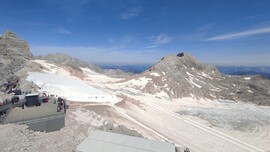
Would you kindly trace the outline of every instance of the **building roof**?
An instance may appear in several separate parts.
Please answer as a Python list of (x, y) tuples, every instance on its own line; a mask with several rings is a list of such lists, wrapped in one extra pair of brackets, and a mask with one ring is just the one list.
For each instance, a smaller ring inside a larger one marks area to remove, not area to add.
[(62, 115), (64, 114), (64, 110), (57, 112), (57, 105), (59, 104), (54, 104), (53, 101), (51, 101), (47, 103), (42, 103), (41, 106), (35, 107), (37, 106), (31, 107), (24, 107), (24, 109), (23, 109), (20, 107), (13, 108), (9, 114), (8, 115), (4, 123), (13, 123), (26, 121), (31, 120), (39, 119), (53, 116)]
[(89, 136), (80, 144), (77, 146), (76, 150), (79, 152), (104, 152), (108, 151), (113, 152), (175, 152), (175, 146), (170, 143), (152, 140), (141, 138), (124, 135), (96, 130)]

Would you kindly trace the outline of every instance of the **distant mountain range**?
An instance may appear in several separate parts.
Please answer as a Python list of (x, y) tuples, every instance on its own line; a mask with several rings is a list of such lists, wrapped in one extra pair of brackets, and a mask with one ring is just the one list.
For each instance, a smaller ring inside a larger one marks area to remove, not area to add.
[(229, 75), (261, 75), (269, 79), (270, 79), (270, 65), (269, 67), (267, 66), (216, 66), (221, 73)]
[(126, 72), (130, 72), (136, 74), (140, 73), (146, 70), (152, 66), (152, 64), (141, 64), (137, 65), (139, 64), (135, 65), (137, 64), (131, 65), (111, 65), (103, 64), (99, 64), (100, 67), (104, 69), (118, 69), (122, 70)]
[[(261, 75), (269, 79), (270, 79), (270, 65), (269, 67), (265, 66), (216, 66), (221, 73), (228, 75)], [(142, 72), (146, 70), (153, 65), (149, 64), (145, 64), (137, 65), (136, 64), (132, 65), (112, 65), (100, 64), (99, 66), (104, 69), (119, 69), (125, 71), (125, 72), (129, 72), (137, 74)]]

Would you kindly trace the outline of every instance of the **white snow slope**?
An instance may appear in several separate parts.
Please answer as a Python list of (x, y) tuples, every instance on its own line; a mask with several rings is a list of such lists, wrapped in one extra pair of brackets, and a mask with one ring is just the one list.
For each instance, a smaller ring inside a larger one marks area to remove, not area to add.
[(110, 95), (103, 92), (93, 87), (88, 85), (82, 81), (73, 79), (70, 77), (52, 74), (35, 72), (28, 72), (28, 75), (27, 80), (33, 82), (39, 87), (41, 92), (45, 91), (51, 94), (57, 95), (63, 97), (68, 99), (66, 100), (81, 102), (116, 102), (118, 98), (114, 95)]

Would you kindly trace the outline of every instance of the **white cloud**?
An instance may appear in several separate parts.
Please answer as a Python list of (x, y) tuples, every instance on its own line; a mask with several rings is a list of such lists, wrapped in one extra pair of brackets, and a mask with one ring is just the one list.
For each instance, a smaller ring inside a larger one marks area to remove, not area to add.
[(55, 31), (57, 33), (61, 34), (65, 34), (70, 35), (72, 34), (71, 31), (68, 30), (64, 28), (57, 28), (52, 31)]
[(206, 24), (208, 25), (204, 25), (200, 27), (199, 27), (196, 29), (195, 30), (196, 32), (209, 30), (215, 25), (213, 24)]
[(161, 34), (157, 36), (153, 36), (149, 38), (153, 41), (155, 42), (153, 43), (157, 45), (160, 44), (165, 44), (171, 42), (173, 39), (173, 37), (162, 34)]
[(129, 19), (134, 18), (138, 16), (140, 16), (138, 15), (142, 12), (142, 8), (141, 7), (139, 8), (133, 8), (128, 10), (124, 12), (120, 15), (122, 19)]
[(81, 16), (84, 10), (85, 10), (85, 6), (94, 0), (41, 0), (44, 4), (54, 8), (55, 9), (56, 9), (60, 12), (66, 14), (70, 17), (76, 17)]
[(37, 22), (33, 22), (29, 21), (31, 22), (24, 22), (28, 25), (33, 26), (53, 26), (53, 24), (47, 23)]
[(233, 33), (225, 34), (213, 37), (208, 38), (203, 41), (216, 41), (227, 40), (238, 39), (252, 36), (257, 35), (270, 33), (270, 27), (265, 27), (267, 28), (259, 28), (245, 31), (241, 32), (237, 32)]
[(128, 46), (133, 44), (135, 41), (136, 40), (132, 37), (130, 36), (126, 36), (122, 38), (118, 43), (117, 45), (116, 43), (116, 47), (120, 48), (124, 48), (128, 47)]
[(108, 39), (108, 41), (112, 46), (112, 48), (121, 49), (129, 47), (137, 42), (136, 41), (132, 36), (124, 36), (119, 39), (116, 39), (112, 38)]
[(146, 48), (155, 48), (159, 46), (156, 45), (150, 45), (148, 46), (144, 47)]
[(243, 18), (248, 19), (254, 19), (261, 16), (262, 15), (249, 15), (251, 16), (246, 16)]

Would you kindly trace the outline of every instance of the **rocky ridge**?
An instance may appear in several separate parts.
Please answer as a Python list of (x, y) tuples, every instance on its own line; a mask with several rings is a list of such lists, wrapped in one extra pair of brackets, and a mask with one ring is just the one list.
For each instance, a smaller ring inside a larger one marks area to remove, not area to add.
[(38, 59), (45, 60), (53, 63), (65, 65), (71, 67), (76, 70), (81, 71), (80, 67), (83, 68), (88, 68), (94, 71), (99, 73), (103, 73), (104, 71), (102, 69), (95, 65), (82, 61), (78, 59), (62, 53), (57, 53), (53, 54), (49, 54), (45, 56), (38, 56), (34, 58)]
[(130, 73), (128, 73), (118, 69), (102, 70), (99, 66), (92, 64), (89, 63), (70, 56), (66, 54), (60, 53), (56, 53), (54, 54), (49, 54), (45, 56), (38, 56), (34, 58), (38, 59), (45, 60), (52, 63), (63, 65), (69, 67), (74, 70), (75, 70), (79, 73), (83, 73), (82, 72), (81, 68), (88, 68), (94, 71), (95, 72), (106, 75), (111, 77), (115, 77), (120, 78), (127, 77), (133, 75)]

